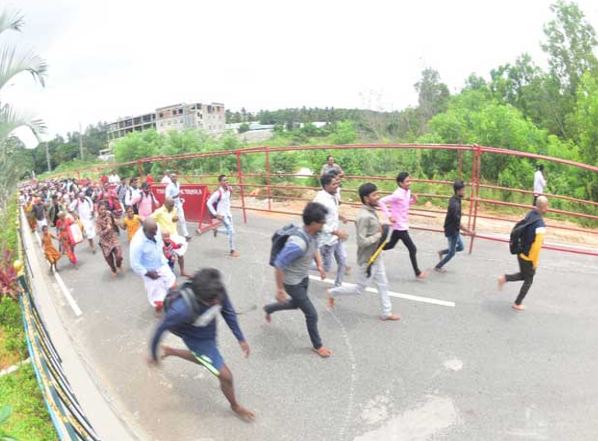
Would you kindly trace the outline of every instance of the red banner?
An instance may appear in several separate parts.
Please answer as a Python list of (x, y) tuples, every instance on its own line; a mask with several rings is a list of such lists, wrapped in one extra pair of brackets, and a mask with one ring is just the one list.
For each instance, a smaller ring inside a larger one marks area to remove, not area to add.
[[(207, 185), (195, 184), (180, 184), (180, 196), (184, 202), (183, 206), (186, 220), (192, 222), (199, 222), (199, 230), (203, 230), (202, 224), (208, 224), (208, 228), (213, 223), (213, 219), (207, 207), (207, 201), (210, 195)], [(165, 197), (165, 184), (154, 184), (150, 187), (152, 192), (160, 204), (163, 204)]]

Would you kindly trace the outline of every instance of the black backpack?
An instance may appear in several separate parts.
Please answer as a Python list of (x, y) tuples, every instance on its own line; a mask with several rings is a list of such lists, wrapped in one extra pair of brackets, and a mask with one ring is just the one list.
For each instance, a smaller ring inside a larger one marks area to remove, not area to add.
[(185, 302), (192, 312), (192, 318), (189, 323), (193, 323), (198, 318), (201, 313), (201, 307), (194, 294), (188, 281), (179, 287), (170, 288), (164, 300), (163, 304), (164, 312), (168, 310), (174, 301), (182, 297)]
[(509, 244), (510, 253), (516, 255), (524, 252), (524, 234), (527, 228), (535, 222), (536, 218), (532, 216), (526, 216), (525, 218), (516, 223), (511, 231), (510, 235)]
[(274, 264), (279, 253), (281, 252), (290, 236), (297, 236), (301, 237), (307, 244), (307, 240), (301, 228), (296, 226), (293, 224), (288, 224), (275, 232), (271, 239), (272, 242), (269, 262), (270, 266), (274, 266)]

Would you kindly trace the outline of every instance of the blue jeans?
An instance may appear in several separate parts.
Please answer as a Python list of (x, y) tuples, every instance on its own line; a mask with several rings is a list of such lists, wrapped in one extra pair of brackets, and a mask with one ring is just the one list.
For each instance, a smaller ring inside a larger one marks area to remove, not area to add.
[(442, 250), (438, 253), (444, 256), (440, 262), (436, 266), (437, 270), (441, 268), (449, 261), (453, 258), (456, 252), (460, 252), (464, 250), (464, 245), (461, 236), (458, 231), (455, 235), (447, 236), (448, 244), (448, 249)]
[(234, 234), (233, 221), (232, 216), (228, 215), (225, 215), (222, 220), (222, 222), (226, 230), (226, 232), (228, 240), (229, 249), (231, 252), (235, 250), (234, 238)]
[(322, 259), (322, 263), (325, 271), (327, 272), (331, 271), (333, 256), (337, 264), (337, 272), (334, 286), (338, 287), (342, 285), (346, 267), (346, 254), (343, 242), (339, 239), (334, 245), (322, 245), (320, 248), (320, 254)]

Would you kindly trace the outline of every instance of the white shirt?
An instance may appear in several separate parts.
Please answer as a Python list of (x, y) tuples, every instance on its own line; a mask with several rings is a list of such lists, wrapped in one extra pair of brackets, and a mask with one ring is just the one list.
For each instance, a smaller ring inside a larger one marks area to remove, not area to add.
[(338, 241), (338, 237), (331, 233), (339, 228), (339, 218), (338, 201), (337, 194), (333, 195), (324, 190), (320, 190), (316, 195), (313, 201), (324, 205), (328, 211), (326, 218), (326, 222), (321, 231), (319, 238), (319, 246), (326, 245), (333, 245)]
[[(221, 215), (224, 216), (231, 216), (230, 206), (231, 196), (231, 191), (220, 187), (211, 194), (207, 202), (207, 206), (213, 216)], [(217, 200), (218, 202), (215, 210), (214, 208), (214, 203), (215, 205)]]
[(82, 202), (79, 198), (76, 199), (70, 204), (69, 209), (71, 211), (76, 211), (79, 217), (84, 221), (90, 221), (93, 217), (93, 204), (91, 200), (86, 196)]
[(166, 185), (173, 183), (168, 175), (166, 175), (161, 179), (161, 183), (164, 184), (168, 184)]
[(173, 199), (175, 207), (179, 207), (182, 206), (183, 200), (182, 202), (180, 191), (180, 183), (178, 182), (175, 183), (171, 182), (166, 186), (165, 192), (165, 196)]
[(542, 172), (539, 170), (537, 170), (534, 175), (534, 185), (533, 187), (534, 195), (541, 195), (544, 193), (544, 189), (546, 185), (546, 181), (544, 177)]
[(119, 183), (121, 182), (120, 178), (117, 174), (113, 174), (109, 176), (108, 181), (110, 183)]
[(131, 206), (135, 204), (140, 198), (140, 190), (136, 188), (131, 187), (130, 186), (125, 195), (125, 205), (127, 206)]

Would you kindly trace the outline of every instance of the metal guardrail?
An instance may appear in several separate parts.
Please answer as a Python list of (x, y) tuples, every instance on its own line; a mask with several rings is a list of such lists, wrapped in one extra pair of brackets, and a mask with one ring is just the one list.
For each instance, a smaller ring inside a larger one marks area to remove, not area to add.
[(31, 290), (31, 267), (27, 256), (23, 251), (22, 239), (19, 227), (18, 255), (25, 264), (19, 275), (19, 283), (22, 291), (19, 300), (21, 308), (26, 339), (31, 362), (52, 422), (61, 441), (96, 441), (100, 440), (81, 407), (74, 393), (62, 367), (62, 361), (52, 342), (37, 308)]

